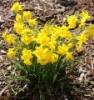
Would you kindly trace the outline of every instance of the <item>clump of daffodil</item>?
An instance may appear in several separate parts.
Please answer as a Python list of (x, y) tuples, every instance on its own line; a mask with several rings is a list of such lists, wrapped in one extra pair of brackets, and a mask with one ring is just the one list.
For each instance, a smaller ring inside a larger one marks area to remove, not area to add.
[[(79, 26), (82, 27), (83, 27), (85, 22), (90, 19), (90, 15), (85, 11), (83, 11), (78, 15), (75, 14), (68, 17), (66, 21), (68, 24), (68, 26), (64, 25), (60, 26), (52, 26), (49, 24), (45, 24), (44, 27), (39, 30), (40, 29), (35, 29), (37, 24), (37, 19), (36, 19), (32, 17), (32, 13), (29, 11), (24, 11), (21, 4), (19, 2), (15, 2), (11, 9), (12, 10), (15, 12), (16, 12), (16, 16), (14, 24), (14, 31), (18, 34), (16, 37), (18, 37), (19, 41), (18, 43), (21, 43), (22, 46), (20, 47), (25, 47), (25, 51), (24, 49), (21, 56), (22, 61), (23, 59), (24, 64), (28, 65), (32, 65), (31, 58), (34, 59), (31, 57), (35, 56), (37, 63), (39, 63), (41, 65), (45, 65), (49, 63), (51, 63), (58, 62), (59, 56), (59, 55), (64, 56), (65, 56), (67, 60), (73, 58), (73, 52), (74, 52), (72, 48), (76, 48), (76, 49), (79, 53), (82, 48), (84, 43), (87, 41), (88, 37), (92, 36), (92, 32), (90, 33), (91, 30), (93, 30), (93, 25), (90, 25), (87, 29), (83, 31), (78, 35), (75, 34), (70, 31), (71, 27), (73, 29), (77, 27), (78, 21), (81, 20)], [(7, 34), (7, 32), (5, 32), (2, 36), (5, 40), (7, 43), (11, 44), (15, 44), (16, 42), (15, 35), (11, 34)], [(26, 53), (28, 52), (30, 53), (30, 58), (26, 57), (28, 58), (24, 57), (29, 55)], [(26, 51), (26, 47), (27, 49), (28, 47), (27, 52)], [(28, 51), (28, 48), (29, 49), (31, 50)], [(31, 52), (32, 50), (32, 54)], [(25, 56), (25, 52), (26, 54)], [(79, 18), (80, 16), (80, 19)]]
[[(21, 65), (22, 69), (24, 69), (26, 76), (32, 83), (33, 85), (37, 84), (36, 86), (40, 91), (40, 84), (42, 87), (42, 83), (43, 83), (47, 85), (57, 83), (66, 78), (60, 74), (60, 70), (67, 67), (75, 61), (75, 56), (73, 56), (77, 50), (77, 52), (80, 52), (83, 47), (83, 43), (84, 44), (87, 42), (88, 38), (94, 38), (94, 25), (92, 24), (91, 24), (88, 26), (86, 26), (86, 21), (90, 19), (90, 15), (85, 11), (80, 12), (82, 13), (72, 15), (67, 18), (61, 26), (57, 25), (53, 25), (52, 26), (51, 21), (46, 23), (41, 29), (38, 27), (38, 23), (36, 18), (33, 18), (33, 16), (31, 12), (29, 11), (24, 11), (24, 10), (19, 2), (15, 2), (12, 7), (11, 10), (14, 10), (12, 11), (16, 12), (15, 20), (13, 28), (14, 34), (8, 33), (8, 31), (6, 31), (2, 34), (2, 38), (10, 45), (10, 47), (7, 52), (7, 56), (12, 60), (16, 60), (15, 63), (20, 63), (15, 65)], [(16, 59), (13, 58), (18, 58), (18, 60)]]

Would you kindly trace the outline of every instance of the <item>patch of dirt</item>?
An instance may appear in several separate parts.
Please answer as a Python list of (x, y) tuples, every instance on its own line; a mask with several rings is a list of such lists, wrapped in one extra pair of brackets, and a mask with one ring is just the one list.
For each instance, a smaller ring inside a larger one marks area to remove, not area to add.
[[(8, 76), (4, 70), (13, 70), (15, 75), (15, 69), (10, 66), (6, 57), (6, 51), (8, 47), (8, 46), (3, 40), (1, 37), (2, 33), (7, 29), (9, 29), (10, 32), (12, 29), (13, 24), (15, 15), (14, 13), (10, 11), (10, 9), (12, 5), (15, 1), (19, 1), (23, 6), (25, 10), (28, 10), (32, 12), (34, 17), (36, 17), (40, 25), (42, 25), (46, 23), (46, 21), (48, 21), (54, 18), (54, 23), (59, 25), (61, 24), (63, 19), (65, 15), (69, 15), (73, 14), (78, 11), (85, 10), (87, 10), (92, 17), (92, 19), (93, 19), (94, 15), (94, 0), (64, 0), (66, 1), (62, 0), (0, 0), (0, 100), (17, 100), (12, 96), (10, 95), (8, 87), (8, 84), (6, 84), (5, 80), (5, 76)], [(85, 91), (90, 93), (91, 94), (87, 94), (83, 93), (83, 95), (73, 96), (69, 95), (69, 97), (65, 95), (66, 96), (62, 99), (54, 99), (57, 100), (94, 100), (94, 42), (90, 41), (88, 41), (84, 46), (84, 51), (82, 52), (87, 52), (85, 55), (84, 59), (81, 62), (80, 60), (81, 66), (80, 65), (79, 69), (75, 70), (71, 76), (70, 75), (70, 80), (77, 83), (82, 82), (83, 84), (76, 84), (81, 90), (85, 90)], [(93, 20), (91, 20), (91, 23), (94, 23), (94, 20)], [(12, 73), (8, 74), (10, 75), (14, 74)], [(9, 84), (11, 85), (12, 83), (11, 81)], [(84, 84), (85, 82), (87, 84)]]

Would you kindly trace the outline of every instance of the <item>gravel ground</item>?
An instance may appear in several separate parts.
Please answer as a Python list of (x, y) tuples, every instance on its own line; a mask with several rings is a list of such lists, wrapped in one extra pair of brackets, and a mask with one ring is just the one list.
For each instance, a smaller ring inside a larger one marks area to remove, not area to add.
[[(15, 68), (11, 66), (10, 65), (7, 57), (6, 56), (6, 51), (9, 46), (5, 43), (1, 37), (1, 36), (5, 29), (9, 29), (10, 32), (13, 25), (14, 19), (15, 14), (14, 13), (10, 11), (10, 9), (12, 5), (15, 1), (20, 1), (23, 6), (25, 10), (28, 10), (32, 12), (34, 17), (35, 17), (38, 19), (40, 26), (44, 24), (47, 21), (53, 18), (55, 19), (55, 22), (53, 23), (60, 25), (65, 15), (69, 15), (73, 14), (77, 11), (86, 10), (89, 12), (92, 17), (91, 21), (89, 22), (94, 23), (93, 16), (94, 18), (94, 4), (93, 0), (66, 0), (68, 1), (64, 0), (0, 0), (0, 100), (16, 100), (15, 98), (10, 95), (9, 86), (10, 85), (17, 85), (15, 81), (13, 84), (13, 81), (9, 81), (8, 85), (5, 80), (7, 76), (8, 77), (11, 76), (16, 75)], [(89, 40), (84, 46), (84, 47), (83, 51), (87, 52), (85, 55), (84, 59), (81, 62), (81, 66), (79, 66), (79, 69), (75, 71), (74, 72), (70, 77), (70, 79), (74, 82), (80, 82), (85, 83), (85, 82), (89, 83), (85, 85), (80, 85), (79, 88), (86, 91), (87, 92), (91, 93), (87, 95), (85, 94), (79, 97), (79, 96), (74, 97), (70, 99), (70, 96), (69, 98), (65, 98), (64, 100), (90, 100), (94, 100), (94, 42)], [(9, 71), (13, 70), (12, 71), (11, 73), (6, 72), (6, 70)], [(64, 99), (58, 99), (61, 100), (63, 100)]]

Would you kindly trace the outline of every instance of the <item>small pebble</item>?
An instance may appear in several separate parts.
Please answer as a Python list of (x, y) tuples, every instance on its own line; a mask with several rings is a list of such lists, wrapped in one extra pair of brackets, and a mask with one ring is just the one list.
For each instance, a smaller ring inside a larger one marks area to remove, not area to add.
[(12, 68), (12, 66), (8, 66), (7, 69), (7, 70), (11, 70)]
[(6, 54), (6, 51), (2, 50), (1, 51), (2, 54)]

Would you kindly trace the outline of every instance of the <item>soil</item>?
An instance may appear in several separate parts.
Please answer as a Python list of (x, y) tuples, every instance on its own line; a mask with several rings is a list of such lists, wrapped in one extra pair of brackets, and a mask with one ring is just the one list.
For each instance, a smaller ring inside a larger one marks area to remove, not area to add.
[[(59, 25), (61, 24), (64, 17), (64, 16), (73, 14), (76, 12), (84, 10), (88, 11), (89, 13), (92, 17), (88, 24), (91, 22), (92, 23), (94, 23), (94, 0), (0, 0), (0, 100), (20, 100), (11, 95), (9, 89), (9, 87), (8, 89), (9, 84), (14, 86), (15, 85), (19, 84), (14, 81), (12, 81), (7, 84), (5, 80), (6, 78), (7, 77), (11, 75), (16, 75), (15, 68), (11, 66), (10, 65), (6, 56), (6, 51), (9, 46), (5, 43), (1, 37), (2, 33), (7, 29), (11, 32), (14, 20), (15, 15), (14, 13), (10, 11), (10, 9), (12, 5), (15, 1), (19, 1), (23, 6), (25, 10), (28, 10), (32, 12), (34, 17), (36, 17), (38, 20), (40, 26), (41, 26), (51, 19), (54, 18), (55, 20), (55, 24)], [(81, 94), (82, 93), (76, 94), (78, 95), (71, 93), (71, 94), (67, 92), (63, 92), (61, 93), (63, 94), (57, 93), (57, 96), (54, 92), (53, 94), (55, 94), (55, 98), (52, 100), (94, 100), (94, 41), (89, 40), (84, 46), (84, 48), (82, 52), (86, 52), (85, 55), (84, 59), (80, 61), (81, 64), (78, 69), (75, 70), (69, 78), (70, 81), (75, 82), (78, 84), (74, 84), (81, 90), (84, 90), (85, 92)], [(29, 95), (27, 99), (26, 97), (25, 100), (33, 100)], [(12, 71), (11, 73), (7, 73), (5, 70)], [(83, 84), (79, 84), (80, 81)], [(24, 93), (20, 94), (23, 95), (24, 95)], [(80, 54), (77, 55), (80, 56)], [(60, 94), (60, 96), (58, 95)], [(23, 98), (22, 100), (24, 100)], [(85, 84), (86, 83), (88, 84)], [(58, 97), (60, 98), (57, 98)]]

